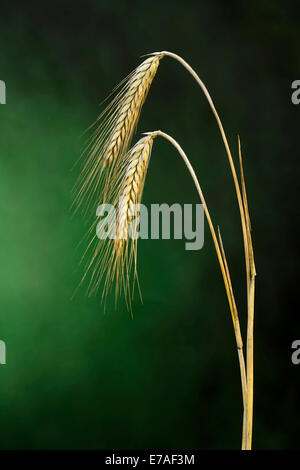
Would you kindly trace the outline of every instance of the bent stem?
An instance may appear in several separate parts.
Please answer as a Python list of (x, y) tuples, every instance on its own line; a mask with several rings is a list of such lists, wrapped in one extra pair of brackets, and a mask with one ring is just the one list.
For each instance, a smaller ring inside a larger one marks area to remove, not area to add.
[(208, 101), (217, 122), (227, 154), (230, 166), (232, 173), (239, 206), (244, 241), (245, 253), (246, 266), (250, 265), (249, 264), (248, 245), (246, 222), (245, 214), (242, 197), (237, 176), (233, 160), (227, 139), (222, 123), (218, 114), (216, 110), (212, 99), (206, 87), (202, 81), (194, 70), (186, 61), (176, 54), (167, 51), (164, 51), (157, 54), (159, 54), (173, 58), (182, 64), (186, 69), (194, 78), (201, 88)]
[[(161, 131), (149, 132), (153, 137), (160, 136), (169, 141), (176, 149), (184, 161), (192, 177), (201, 201), (203, 205), (206, 216), (216, 252), (220, 267), (224, 283), (232, 318), (238, 353), (242, 388), (243, 404), (245, 409), (247, 401), (247, 384), (245, 364), (243, 352), (243, 346), (238, 315), (230, 277), (220, 232), (219, 231), (220, 245), (219, 244), (211, 218), (203, 193), (196, 175), (192, 166), (187, 156), (176, 140), (167, 134)], [(243, 442), (244, 440), (244, 425), (243, 427)]]
[(242, 449), (250, 450), (252, 443), (253, 411), (253, 336), (254, 314), (254, 294), (255, 274), (256, 276), (253, 254), (250, 221), (248, 210), (242, 166), (241, 167), (241, 172), (243, 195), (242, 196), (234, 164), (227, 138), (222, 123), (214, 105), (213, 101), (206, 87), (195, 71), (186, 61), (176, 54), (167, 51), (163, 51), (157, 54), (164, 56), (168, 56), (176, 60), (184, 66), (186, 70), (190, 73), (199, 85), (207, 99), (218, 125), (226, 151), (230, 166), (233, 178), (239, 207), (243, 237), (245, 259), (247, 287), (247, 309), (248, 313), (247, 336), (247, 399), (244, 414)]

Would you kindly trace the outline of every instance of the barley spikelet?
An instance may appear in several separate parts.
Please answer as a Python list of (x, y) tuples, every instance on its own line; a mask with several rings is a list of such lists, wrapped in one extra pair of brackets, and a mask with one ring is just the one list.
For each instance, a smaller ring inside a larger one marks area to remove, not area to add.
[[(102, 280), (104, 281), (102, 298), (105, 298), (114, 283), (116, 300), (123, 289), (128, 308), (130, 308), (133, 289), (131, 291), (131, 283), (138, 283), (137, 272), (137, 246), (139, 217), (138, 208), (141, 201), (145, 179), (150, 158), (153, 141), (153, 135), (148, 135), (139, 140), (125, 156), (122, 161), (116, 166), (107, 195), (107, 200), (111, 204), (104, 222), (108, 227), (106, 239), (99, 238), (99, 233), (93, 236), (86, 253), (89, 257), (84, 278), (90, 273), (89, 294), (95, 293), (98, 289)], [(90, 231), (96, 231), (96, 221)]]
[(145, 101), (158, 67), (162, 55), (156, 55), (148, 58), (144, 61), (115, 89), (119, 91), (111, 102), (99, 117), (95, 123), (96, 127), (86, 148), (82, 155), (87, 157), (82, 167), (81, 175), (75, 185), (74, 191), (75, 195), (73, 205), (76, 211), (81, 206), (87, 211), (93, 202), (99, 201), (101, 195), (102, 199), (106, 197), (114, 171), (114, 167), (117, 161), (125, 156), (127, 152), (134, 132), (136, 128), (142, 107)]

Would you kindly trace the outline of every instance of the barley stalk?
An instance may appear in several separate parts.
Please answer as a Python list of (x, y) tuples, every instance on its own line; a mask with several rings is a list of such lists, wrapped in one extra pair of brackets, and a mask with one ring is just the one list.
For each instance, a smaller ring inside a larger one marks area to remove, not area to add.
[(203, 206), (214, 245), (222, 275), (233, 322), (235, 336), (239, 361), (241, 379), (243, 402), (245, 408), (247, 401), (247, 382), (245, 364), (243, 352), (243, 345), (238, 314), (230, 276), (227, 262), (219, 230), (219, 243), (218, 241), (207, 204), (197, 177), (191, 164), (187, 156), (177, 141), (167, 134), (159, 130), (148, 134), (154, 137), (161, 136), (172, 144), (182, 158), (193, 180)]
[[(97, 289), (106, 269), (107, 272), (103, 293), (105, 298), (113, 280), (116, 280), (116, 298), (119, 292), (119, 286), (123, 283), (126, 298), (129, 294), (129, 281), (131, 265), (135, 262), (134, 278), (137, 278), (136, 269), (137, 244), (135, 240), (129, 244), (129, 227), (134, 215), (134, 205), (140, 202), (154, 137), (159, 135), (170, 141), (179, 152), (191, 173), (204, 207), (220, 266), (231, 312), (239, 357), (244, 407), (242, 449), (251, 449), (252, 441), (253, 406), (253, 340), (255, 271), (250, 222), (242, 163), (240, 144), (239, 149), (241, 181), (241, 189), (237, 176), (233, 160), (224, 129), (211, 97), (206, 87), (194, 70), (179, 55), (166, 51), (152, 54), (125, 80), (125, 84), (115, 98), (98, 119), (101, 123), (96, 129), (88, 147), (88, 158), (84, 165), (75, 202), (81, 205), (82, 200), (86, 198), (88, 205), (93, 194), (98, 200), (101, 188), (105, 201), (120, 199), (117, 220), (115, 241), (108, 243), (108, 249), (103, 248), (103, 244), (98, 240), (86, 272), (94, 265), (90, 286), (93, 292)], [(127, 153), (141, 110), (158, 67), (160, 59), (165, 56), (172, 57), (182, 64), (199, 84), (207, 99), (218, 124), (229, 162), (234, 182), (240, 213), (244, 245), (247, 286), (248, 321), (247, 332), (247, 371), (245, 365), (239, 319), (226, 257), (220, 232), (218, 241), (201, 189), (193, 169), (185, 154), (177, 142), (166, 134), (160, 131), (149, 133), (142, 139)]]
[(220, 118), (208, 90), (203, 82), (195, 71), (183, 58), (178, 55), (168, 51), (162, 51), (155, 54), (161, 57), (166, 56), (173, 58), (181, 64), (192, 76), (196, 81), (202, 90), (209, 104), (218, 125), (224, 145), (231, 170), (235, 188), (239, 209), (242, 228), (246, 272), (247, 294), (247, 364), (246, 378), (247, 382), (246, 405), (244, 411), (244, 417), (242, 443), (242, 449), (249, 450), (252, 448), (253, 408), (253, 347), (254, 341), (253, 337), (254, 331), (254, 308), (255, 286), (255, 279), (256, 273), (254, 261), (251, 232), (251, 227), (246, 194), (241, 155), (240, 142), (239, 147), (240, 168), (242, 191), (240, 187), (233, 159), (226, 135)]

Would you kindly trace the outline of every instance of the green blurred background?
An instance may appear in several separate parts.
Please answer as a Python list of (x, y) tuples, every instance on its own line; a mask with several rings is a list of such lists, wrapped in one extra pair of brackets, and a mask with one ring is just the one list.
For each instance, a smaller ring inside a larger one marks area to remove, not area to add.
[[(164, 49), (180, 54), (198, 71), (213, 96), (236, 157), (238, 132), (242, 141), (258, 274), (255, 333), (255, 372), (254, 449), (286, 449), (299, 447), (299, 367), (291, 363), (291, 342), (300, 337), (299, 309), (296, 298), (298, 260), (296, 249), (299, 237), (297, 214), (299, 108), (291, 103), (291, 81), (300, 79), (299, 18), (297, 2), (270, 0), (256, 2), (142, 1), (91, 0), (90, 1), (2, 2), (0, 21), (0, 79), (7, 83), (7, 105), (1, 105), (0, 160), (1, 269), (0, 274), (0, 338), (7, 343), (7, 364), (0, 366), (0, 432), (2, 449), (135, 449), (151, 448), (194, 449), (239, 449), (242, 415), (239, 371), (232, 324), (216, 256), (207, 229), (204, 249), (198, 252), (184, 250), (184, 241), (140, 241), (139, 246), (139, 270), (144, 302), (135, 301), (133, 320), (121, 302), (116, 312), (111, 301), (105, 315), (99, 297), (87, 298), (82, 287), (72, 301), (71, 297), (83, 274), (79, 262), (83, 248), (77, 246), (86, 231), (84, 216), (71, 217), (71, 190), (79, 170), (70, 171), (84, 142), (83, 133), (101, 111), (99, 104), (114, 86), (141, 62), (140, 55)], [(195, 82), (178, 63), (167, 58), (162, 61), (142, 113), (138, 132), (162, 129), (174, 136), (187, 152), (198, 175), (216, 224), (221, 226), (241, 316), (242, 327), (245, 332), (245, 286), (241, 230), (232, 180), (219, 132), (208, 105)], [(144, 194), (144, 203), (200, 202), (187, 171), (171, 146), (160, 140), (154, 146)]]

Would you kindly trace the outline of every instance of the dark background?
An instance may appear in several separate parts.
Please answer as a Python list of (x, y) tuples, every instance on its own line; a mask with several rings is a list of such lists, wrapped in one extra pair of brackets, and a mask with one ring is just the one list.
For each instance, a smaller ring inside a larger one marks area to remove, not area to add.
[[(139, 246), (139, 272), (145, 304), (135, 301), (133, 320), (121, 301), (117, 311), (110, 305), (105, 315), (99, 297), (87, 298), (83, 288), (70, 300), (83, 274), (79, 262), (83, 248), (77, 245), (87, 229), (83, 216), (70, 217), (71, 191), (79, 169), (71, 170), (84, 142), (82, 134), (100, 112), (99, 104), (117, 83), (141, 62), (140, 55), (166, 49), (184, 56), (208, 86), (224, 124), (233, 153), (237, 157), (237, 134), (241, 135), (257, 266), (255, 357), (254, 449), (294, 449), (299, 447), (299, 366), (291, 364), (291, 342), (300, 339), (297, 272), (298, 214), (298, 140), (300, 107), (291, 103), (291, 82), (300, 78), (299, 2), (266, 0), (244, 2), (190, 1), (90, 1), (0, 2), (0, 79), (7, 83), (7, 104), (0, 106), (0, 211), (1, 217), (0, 338), (6, 342), (8, 364), (0, 366), (0, 445), (2, 449), (136, 449), (149, 448), (224, 449), (240, 447), (242, 414), (239, 372), (232, 324), (216, 256), (207, 229), (204, 249), (198, 252), (184, 251), (184, 241), (140, 241)], [(241, 232), (237, 205), (229, 167), (216, 123), (205, 99), (194, 81), (178, 63), (166, 57), (161, 63), (139, 122), (138, 133), (161, 128), (176, 138), (191, 159), (206, 196), (214, 221), (221, 226), (239, 307), (242, 326), (245, 335), (245, 283)], [(144, 194), (144, 203), (199, 202), (191, 180), (177, 154), (166, 142), (155, 142)]]

